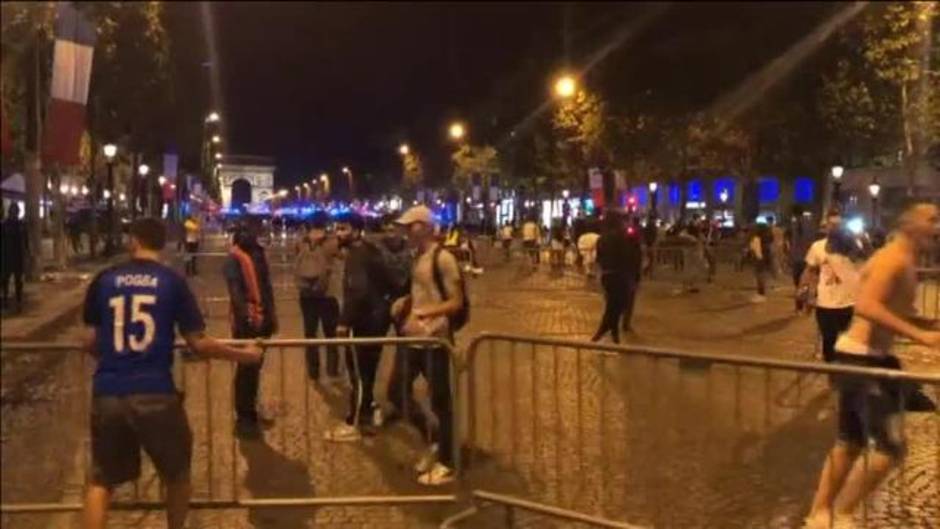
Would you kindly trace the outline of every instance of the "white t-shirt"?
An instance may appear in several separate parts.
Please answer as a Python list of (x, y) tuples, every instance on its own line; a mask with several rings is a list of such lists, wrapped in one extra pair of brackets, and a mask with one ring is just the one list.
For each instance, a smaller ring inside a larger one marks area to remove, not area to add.
[(858, 291), (860, 276), (860, 268), (844, 255), (829, 253), (826, 249), (827, 239), (822, 239), (812, 244), (805, 258), (807, 265), (819, 269), (819, 279), (817, 287), (817, 306), (823, 308), (844, 308), (854, 306)]
[(537, 241), (539, 237), (539, 229), (537, 224), (533, 222), (526, 222), (523, 226), (523, 241)]

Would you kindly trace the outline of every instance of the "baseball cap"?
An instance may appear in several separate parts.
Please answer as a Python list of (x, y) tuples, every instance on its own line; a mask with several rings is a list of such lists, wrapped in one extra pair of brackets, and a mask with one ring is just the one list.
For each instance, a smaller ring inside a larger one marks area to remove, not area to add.
[(430, 225), (434, 225), (435, 224), (432, 212), (427, 206), (419, 205), (410, 208), (403, 213), (396, 221), (397, 224), (402, 225), (410, 225), (418, 222)]

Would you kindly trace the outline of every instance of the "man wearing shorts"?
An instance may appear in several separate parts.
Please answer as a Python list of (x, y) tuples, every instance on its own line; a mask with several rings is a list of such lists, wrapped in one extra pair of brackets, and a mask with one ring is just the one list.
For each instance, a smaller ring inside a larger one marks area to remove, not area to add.
[[(856, 508), (881, 482), (904, 455), (905, 449), (900, 413), (904, 413), (902, 389), (889, 382), (840, 374), (835, 382), (839, 394), (838, 441), (826, 459), (805, 529), (851, 529), (855, 527), (853, 517)], [(874, 255), (863, 269), (852, 324), (836, 341), (834, 362), (846, 365), (889, 368), (900, 364), (891, 352), (895, 335), (905, 336), (936, 351), (940, 348), (940, 330), (935, 323), (914, 317), (914, 302), (917, 288), (916, 267), (918, 254), (927, 249), (940, 224), (940, 208), (931, 204), (916, 204), (902, 214), (894, 239)], [(870, 443), (874, 445), (869, 454), (859, 457)]]
[(109, 268), (98, 274), (89, 286), (84, 303), (83, 319), (88, 329), (84, 348), (99, 361), (94, 375), (91, 421), (92, 472), (85, 499), (84, 524), (86, 529), (105, 528), (108, 507), (115, 485), (138, 479), (140, 472), (140, 449), (148, 454), (166, 488), (168, 529), (181, 529), (185, 521), (191, 491), (189, 481), (192, 434), (172, 377), (173, 350), (176, 326), (192, 351), (203, 357), (226, 359), (247, 363), (259, 363), (262, 354), (255, 346), (241, 349), (222, 344), (204, 334), (205, 324), (194, 297), (183, 278), (159, 262), (159, 254), (165, 245), (166, 231), (162, 221), (144, 217), (130, 227), (130, 261)]

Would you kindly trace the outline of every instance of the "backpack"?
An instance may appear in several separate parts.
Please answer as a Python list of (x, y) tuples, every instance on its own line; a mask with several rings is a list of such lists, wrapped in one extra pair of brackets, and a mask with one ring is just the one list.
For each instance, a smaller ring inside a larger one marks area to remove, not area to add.
[(324, 243), (314, 244), (305, 238), (301, 243), (299, 252), (294, 265), (294, 272), (296, 284), (302, 295), (313, 296), (324, 296), (329, 284), (329, 266), (328, 257), (323, 247)]
[[(462, 329), (468, 323), (470, 315), (470, 302), (467, 294), (466, 283), (463, 273), (458, 266), (458, 271), (460, 279), (460, 286), (463, 302), (461, 307), (456, 314), (448, 317), (449, 321), (451, 332), (456, 332)], [(447, 295), (443, 280), (442, 273), (439, 266), (439, 254), (444, 250), (439, 245), (434, 251), (432, 257), (433, 261), (433, 276), (435, 284), (443, 300), (447, 300)]]

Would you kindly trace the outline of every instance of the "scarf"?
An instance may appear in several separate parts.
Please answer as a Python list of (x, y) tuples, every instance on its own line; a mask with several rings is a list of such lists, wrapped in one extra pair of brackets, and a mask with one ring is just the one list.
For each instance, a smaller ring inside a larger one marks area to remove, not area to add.
[(247, 311), (250, 325), (256, 330), (260, 329), (262, 325), (264, 314), (257, 274), (254, 263), (250, 255), (237, 246), (233, 246), (230, 253), (234, 259), (238, 262), (244, 279)]

